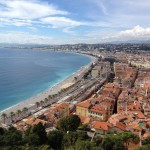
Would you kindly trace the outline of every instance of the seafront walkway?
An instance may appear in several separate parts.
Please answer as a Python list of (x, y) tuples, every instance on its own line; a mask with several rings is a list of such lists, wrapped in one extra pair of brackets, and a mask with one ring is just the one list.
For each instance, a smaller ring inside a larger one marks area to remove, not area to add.
[[(76, 101), (80, 102), (81, 101), (85, 98), (86, 94), (85, 96), (86, 91), (92, 88), (93, 87), (94, 87), (100, 86), (100, 82), (99, 82), (96, 80), (95, 79), (91, 80), (87, 79), (89, 80), (81, 80), (79, 81), (73, 86), (67, 90), (60, 93), (53, 98), (51, 97), (52, 98), (47, 98), (47, 100), (43, 102), (45, 103), (39, 105), (39, 106), (34, 105), (29, 107), (28, 108), (26, 111), (22, 111), (20, 114), (16, 114), (8, 117), (5, 119), (5, 124), (7, 125), (11, 125), (11, 124), (21, 120), (24, 118), (28, 117), (28, 116), (32, 115), (32, 114), (42, 110), (47, 107), (47, 108), (54, 103), (56, 103), (65, 97), (69, 95), (73, 97), (71, 98), (70, 102)], [(3, 124), (4, 124), (4, 120), (1, 120), (0, 123)], [(93, 90), (94, 92), (95, 88)]]

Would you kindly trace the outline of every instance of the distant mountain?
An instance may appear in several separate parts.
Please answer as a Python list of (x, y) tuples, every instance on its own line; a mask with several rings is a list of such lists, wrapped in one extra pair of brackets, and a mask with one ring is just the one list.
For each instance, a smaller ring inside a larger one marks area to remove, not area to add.
[(133, 43), (140, 44), (145, 44), (143, 43), (147, 44), (150, 44), (150, 40), (129, 40), (125, 41), (113, 41), (103, 43), (105, 44), (115, 44), (128, 43), (135, 44)]
[(65, 44), (61, 45), (63, 44), (58, 45), (60, 44), (56, 45), (48, 44), (50, 45), (46, 44), (32, 44), (28, 43), (30, 44), (25, 44), (11, 43), (0, 43), (0, 47), (13, 47), (17, 46), (15, 47), (20, 46), (24, 46), (35, 47), (50, 46), (58, 46), (62, 45), (62, 46), (65, 45), (82, 45), (80, 46), (89, 45), (95, 45), (99, 44), (97, 45), (106, 44), (123, 44), (121, 43), (126, 44), (150, 44), (150, 40), (129, 40), (125, 41), (115, 41), (105, 42), (101, 42), (93, 44), (88, 43), (84, 43), (70, 44)]

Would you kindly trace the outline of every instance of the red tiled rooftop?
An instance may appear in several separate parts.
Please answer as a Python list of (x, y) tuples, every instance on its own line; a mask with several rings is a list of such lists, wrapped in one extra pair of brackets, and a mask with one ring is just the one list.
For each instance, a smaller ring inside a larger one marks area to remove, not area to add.
[(97, 130), (102, 130), (107, 131), (108, 129), (108, 123), (106, 122), (95, 121), (93, 128)]
[(41, 122), (44, 126), (46, 123), (46, 121), (40, 119), (34, 118), (30, 118), (26, 120), (25, 123), (32, 126), (37, 124)]
[(84, 100), (86, 101), (81, 102), (76, 105), (77, 106), (88, 108), (90, 107), (91, 103), (89, 100)]
[(126, 125), (120, 122), (118, 122), (116, 123), (116, 127), (117, 127), (122, 130), (125, 131), (126, 129)]
[(91, 109), (90, 107), (90, 112), (96, 112), (94, 113), (105, 114), (106, 112), (106, 111), (105, 107), (103, 107), (99, 105), (94, 105)]

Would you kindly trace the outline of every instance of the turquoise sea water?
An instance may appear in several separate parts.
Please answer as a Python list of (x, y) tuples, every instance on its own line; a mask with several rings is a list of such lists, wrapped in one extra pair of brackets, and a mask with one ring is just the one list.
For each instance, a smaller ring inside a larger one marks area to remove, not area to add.
[(67, 77), (78, 70), (83, 66), (87, 65), (91, 61), (89, 57), (71, 53), (58, 52), (54, 52), (43, 50), (35, 50), (13, 49), (8, 49), (0, 48), (0, 110), (2, 110), (7, 108), (20, 102), (32, 97), (54, 85)]

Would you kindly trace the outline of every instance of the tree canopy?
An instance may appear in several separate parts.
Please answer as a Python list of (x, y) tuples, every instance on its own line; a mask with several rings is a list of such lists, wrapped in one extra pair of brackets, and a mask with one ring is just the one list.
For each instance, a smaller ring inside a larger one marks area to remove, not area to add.
[(72, 115), (65, 117), (61, 119), (60, 120), (58, 124), (58, 128), (63, 131), (67, 132), (68, 131), (76, 131), (79, 126), (81, 122), (80, 118), (76, 115)]
[[(28, 128), (27, 132), (22, 132), (13, 127), (11, 127), (7, 129), (0, 128), (0, 150), (124, 150), (128, 149), (128, 143), (139, 144), (139, 136), (135, 135), (130, 132), (124, 132), (117, 134), (107, 134), (102, 136), (98, 134), (99, 135), (95, 134), (95, 137), (91, 139), (92, 138), (87, 135), (87, 131), (83, 130), (82, 129), (78, 130), (77, 129), (80, 123), (80, 119), (75, 115), (70, 116), (72, 117), (65, 117), (65, 118), (61, 123), (63, 122), (63, 125), (67, 123), (71, 123), (72, 126), (67, 126), (67, 128), (62, 128), (63, 126), (57, 130), (51, 131), (47, 133), (46, 133), (44, 125), (41, 123), (38, 124)], [(149, 150), (150, 148), (149, 140), (144, 140), (142, 144), (144, 145), (140, 148), (135, 149), (137, 150)]]

